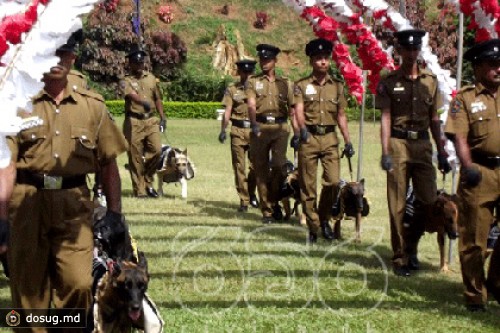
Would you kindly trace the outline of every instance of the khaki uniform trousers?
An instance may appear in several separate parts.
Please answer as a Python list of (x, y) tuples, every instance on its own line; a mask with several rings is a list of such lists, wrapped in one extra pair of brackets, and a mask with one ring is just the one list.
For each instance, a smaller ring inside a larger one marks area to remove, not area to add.
[[(460, 200), (459, 215), (459, 254), (460, 258), (463, 282), (465, 288), (464, 295), (467, 304), (485, 304), (487, 300), (487, 293), (485, 287), (485, 263), (488, 233), (493, 220), (493, 210), (500, 197), (500, 167), (494, 170), (478, 165), (482, 175), (482, 179), (478, 186), (471, 188), (462, 183), (459, 184), (457, 193)], [(498, 273), (498, 262), (492, 258), (493, 265), (497, 267)], [(498, 281), (494, 282), (498, 285)]]
[[(286, 154), (289, 132), (289, 128), (286, 122), (281, 124), (260, 124), (261, 135), (258, 138), (255, 134), (251, 133), (250, 155), (253, 161), (260, 203), (261, 211), (264, 217), (272, 217), (273, 205), (278, 201), (279, 190), (284, 178), (282, 167), (286, 161)], [(270, 152), (271, 154), (271, 163), (270, 160)]]
[[(8, 258), (10, 273), (10, 282), (13, 306), (15, 308), (36, 309), (46, 309), (52, 306), (56, 308), (77, 308), (90, 310), (91, 299), (93, 244), (92, 221), (93, 205), (90, 199), (90, 190), (84, 187), (62, 190), (39, 190), (29, 185), (16, 185), (10, 204), (11, 212), (10, 217), (11, 225)], [(19, 328), (20, 332), (48, 332), (43, 328), (23, 329)], [(62, 332), (78, 332), (76, 328), (56, 330)], [(46, 311), (38, 314), (47, 315)]]
[[(408, 255), (410, 251), (416, 251), (416, 247), (419, 239), (410, 235), (408, 242), (408, 236), (404, 229), (403, 222), (403, 217), (405, 212), (407, 189), (411, 178), (416, 199), (424, 205), (424, 210), (428, 210), (431, 205), (435, 202), (437, 196), (436, 173), (434, 166), (432, 164), (432, 143), (428, 140), (408, 140), (404, 139), (390, 138), (390, 153), (393, 159), (393, 170), (387, 172), (387, 192), (389, 213), (390, 217), (391, 239), (393, 254), (392, 262), (395, 268), (408, 265)], [(414, 223), (423, 223), (423, 221), (414, 221)], [(422, 228), (415, 228), (422, 230)]]
[[(308, 226), (310, 231), (317, 234), (320, 227), (320, 221), (327, 221), (331, 218), (333, 202), (338, 190), (338, 184), (340, 180), (340, 164), (337, 135), (335, 131), (324, 135), (310, 135), (309, 143), (301, 143), (298, 153), (298, 157), (299, 179), (301, 191), (301, 199)], [(318, 161), (320, 161), (323, 169), (322, 178), (322, 188), (319, 203), (319, 209), (317, 206), (317, 175)]]
[(124, 135), (129, 144), (128, 156), (129, 160), (129, 169), (131, 176), (133, 191), (134, 195), (141, 196), (146, 195), (145, 187), (153, 187), (154, 176), (158, 167), (159, 162), (161, 158), (161, 139), (159, 129), (159, 122), (158, 118), (154, 117), (144, 120), (137, 119), (132, 117), (126, 117), (124, 122), (123, 129)]
[(240, 128), (232, 125), (231, 132), (231, 149), (232, 163), (235, 179), (236, 190), (240, 199), (240, 205), (248, 206), (250, 198), (250, 194), (254, 194), (256, 187), (256, 181), (252, 163), (250, 158), (248, 177), (246, 174), (246, 156), (249, 152), (250, 144), (250, 136), (251, 130), (248, 128)]

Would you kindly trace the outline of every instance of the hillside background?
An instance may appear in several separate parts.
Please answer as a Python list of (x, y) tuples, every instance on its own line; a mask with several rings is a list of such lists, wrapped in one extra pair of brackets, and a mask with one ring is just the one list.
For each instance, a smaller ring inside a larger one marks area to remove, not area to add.
[[(255, 46), (260, 43), (269, 43), (280, 47), (282, 51), (278, 58), (277, 72), (294, 80), (306, 75), (309, 71), (308, 59), (304, 56), (304, 45), (314, 36), (312, 28), (289, 7), (280, 0), (141, 0), (140, 5), (141, 39), (152, 59), (151, 68), (159, 78), (167, 100), (188, 101), (220, 101), (224, 88), (234, 77), (226, 71), (214, 68), (213, 63), (217, 45), (221, 38), (221, 27), (225, 32), (226, 42), (237, 48), (238, 36), (245, 53), (237, 57), (256, 58)], [(134, 0), (106, 0), (104, 6), (95, 9), (84, 22), (86, 40), (78, 66), (89, 76), (93, 86), (109, 99), (120, 98), (116, 94), (116, 85), (126, 66), (125, 57), (131, 46), (139, 41), (133, 30), (132, 24), (135, 8)], [(456, 17), (439, 1), (405, 0), (407, 17), (414, 26), (431, 32), (431, 46), (436, 52), (443, 67), (455, 72), (456, 52)], [(385, 42), (391, 43), (390, 34), (385, 33), (381, 27), (373, 24), (373, 32)], [(171, 21), (167, 23), (161, 20), (158, 12), (163, 8), (169, 8)], [(258, 13), (264, 13), (267, 19), (264, 27), (259, 29), (255, 25)], [(399, 8), (399, 0), (391, 0), (395, 9)], [(357, 57), (353, 51), (355, 62)]]

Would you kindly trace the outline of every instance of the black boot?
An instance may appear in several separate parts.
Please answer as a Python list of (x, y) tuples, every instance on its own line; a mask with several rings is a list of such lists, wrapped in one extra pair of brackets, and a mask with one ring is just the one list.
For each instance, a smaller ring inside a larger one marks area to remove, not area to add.
[(335, 239), (332, 228), (328, 222), (329, 221), (322, 221), (321, 223), (321, 227), (323, 238), (326, 240), (333, 240)]
[(250, 195), (250, 205), (254, 208), (258, 208), (259, 206), (259, 202), (255, 194), (251, 194), (253, 195)]
[(276, 204), (273, 206), (273, 210), (272, 217), (277, 221), (281, 221), (283, 218), (283, 214), (281, 208), (282, 207), (278, 204)]
[(308, 238), (309, 244), (313, 244), (317, 243), (317, 234), (313, 232), (309, 232), (309, 236)]
[(420, 268), (420, 264), (418, 258), (416, 254), (412, 254), (414, 255), (410, 255), (408, 259), (408, 268), (411, 270), (419, 270)]

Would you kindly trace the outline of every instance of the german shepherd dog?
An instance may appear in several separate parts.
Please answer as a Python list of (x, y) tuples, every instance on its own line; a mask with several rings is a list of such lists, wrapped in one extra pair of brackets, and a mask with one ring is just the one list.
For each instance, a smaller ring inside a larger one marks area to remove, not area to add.
[(332, 210), (332, 216), (335, 221), (334, 226), (334, 235), (335, 239), (341, 239), (341, 222), (346, 216), (355, 217), (355, 242), (359, 243), (361, 240), (361, 219), (369, 214), (369, 205), (367, 200), (364, 196), (364, 178), (357, 182), (346, 182), (341, 180), (339, 187), (339, 191)]
[[(282, 170), (282, 174), (285, 175), (285, 179), (280, 189), (280, 200), (283, 206), (285, 213), (284, 220), (289, 220), (292, 214), (299, 218), (301, 224), (306, 225), (306, 221), (305, 214), (299, 212), (299, 207), (301, 203), (300, 192), (300, 186), (298, 177), (298, 170), (291, 161), (287, 160), (287, 162), (283, 165)], [(294, 199), (293, 209), (291, 209), (291, 204), (290, 199)]]
[(161, 197), (163, 194), (163, 183), (181, 183), (181, 197), (186, 200), (187, 196), (187, 180), (194, 178), (195, 169), (193, 164), (188, 157), (187, 149), (183, 150), (166, 145), (162, 145), (162, 152), (160, 162), (156, 173), (158, 180), (158, 192)]
[(420, 232), (416, 230), (417, 235), (425, 232), (432, 233), (436, 232), (440, 256), (440, 270), (444, 272), (449, 271), (448, 264), (446, 260), (445, 249), (445, 234), (451, 239), (456, 239), (458, 236), (458, 217), (457, 196), (448, 194), (443, 190), (439, 190), (437, 198), (432, 207), (431, 213), (427, 217), (425, 211), (420, 207), (418, 202), (414, 202), (415, 198), (411, 187), (407, 196), (406, 210), (403, 221), (406, 227), (407, 233), (415, 232), (413, 225), (416, 221), (423, 221), (420, 228)]
[(145, 325), (143, 304), (149, 281), (149, 276), (147, 266), (147, 262), (143, 252), (138, 252), (138, 260), (134, 257), (127, 259), (118, 260), (99, 282), (95, 296), (94, 312), (95, 332), (100, 333), (123, 332), (130, 332), (132, 328), (144, 329)]

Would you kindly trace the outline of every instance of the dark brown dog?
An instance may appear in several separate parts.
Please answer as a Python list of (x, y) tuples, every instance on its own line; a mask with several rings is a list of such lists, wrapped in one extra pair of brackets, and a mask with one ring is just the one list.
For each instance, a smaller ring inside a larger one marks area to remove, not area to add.
[(143, 303), (149, 280), (149, 276), (147, 268), (147, 262), (143, 252), (138, 252), (138, 261), (133, 258), (129, 260), (119, 260), (105, 275), (98, 284), (95, 299), (94, 311), (95, 333), (122, 332), (130, 332), (132, 328), (144, 329), (144, 320)]
[[(446, 260), (445, 249), (445, 234), (451, 239), (456, 239), (458, 236), (458, 218), (457, 195), (450, 195), (443, 191), (438, 191), (438, 195), (436, 200), (432, 206), (431, 211), (427, 214), (417, 202), (414, 207), (415, 213), (411, 216), (405, 213), (404, 223), (409, 226), (405, 230), (408, 236), (406, 238), (414, 241), (416, 245), (419, 239), (424, 232), (432, 233), (436, 232), (440, 256), (440, 270), (444, 272), (449, 271), (448, 264)], [(415, 222), (420, 221), (420, 223)]]
[[(306, 225), (306, 221), (305, 214), (299, 212), (299, 207), (301, 203), (300, 192), (300, 186), (298, 177), (298, 171), (295, 167), (291, 161), (287, 161), (283, 167), (282, 173), (286, 176), (284, 182), (280, 191), (281, 202), (285, 211), (284, 220), (288, 221), (293, 213), (299, 220), (301, 224)], [(291, 199), (294, 199), (293, 209), (291, 209)]]
[(334, 235), (335, 239), (341, 239), (341, 220), (347, 216), (355, 218), (355, 242), (361, 242), (360, 231), (361, 220), (363, 216), (367, 216), (369, 212), (369, 205), (367, 200), (364, 196), (364, 179), (362, 179), (358, 182), (349, 182), (340, 187), (340, 191), (336, 205), (337, 206), (332, 213), (334, 221), (335, 219), (334, 230)]

